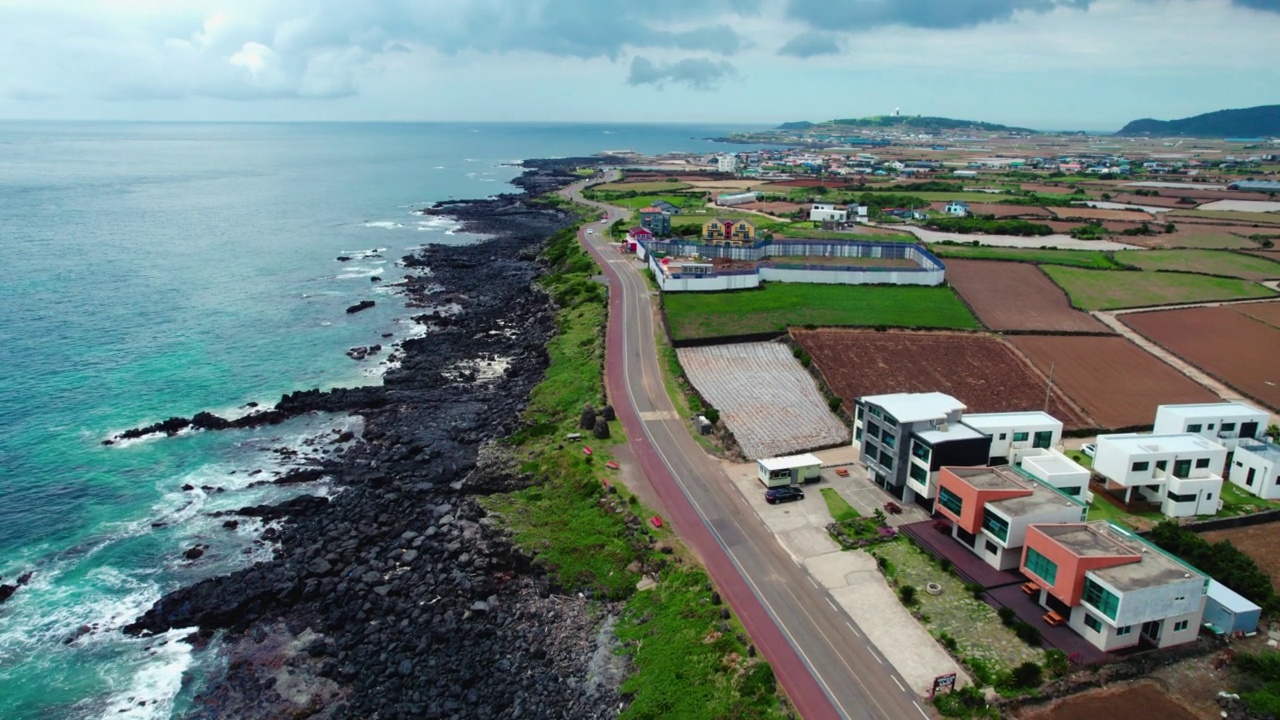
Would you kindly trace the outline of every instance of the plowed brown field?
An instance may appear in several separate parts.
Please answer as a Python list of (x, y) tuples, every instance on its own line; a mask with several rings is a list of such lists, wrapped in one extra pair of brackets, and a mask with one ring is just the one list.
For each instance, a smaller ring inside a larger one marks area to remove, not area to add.
[(1052, 371), (1054, 384), (1093, 417), (1099, 428), (1115, 429), (1153, 425), (1156, 407), (1161, 404), (1212, 402), (1220, 399), (1216, 395), (1123, 337), (1065, 336), (1025, 336), (1010, 336), (1009, 341), (1026, 355), (1043, 374)]
[(1109, 329), (1093, 317), (1071, 307), (1066, 294), (1034, 265), (1023, 263), (947, 258), (945, 262), (947, 279), (985, 325), (992, 330), (1028, 330), (1109, 333)]
[[(861, 396), (887, 393), (939, 391), (952, 395), (965, 404), (970, 412), (992, 412), (1044, 410), (1047, 379), (1039, 373), (1008, 343), (994, 336), (982, 334), (939, 332), (885, 332), (833, 329), (804, 330), (792, 329), (792, 336), (812, 357), (830, 388), (851, 408), (853, 399)], [(1091, 423), (1056, 389), (1050, 393), (1048, 411), (1070, 428), (1086, 427)]]
[(1280, 331), (1274, 324), (1280, 315), (1275, 303), (1263, 303), (1255, 307), (1251, 305), (1206, 307), (1177, 310), (1126, 314), (1119, 317), (1123, 322), (1152, 341), (1241, 392), (1275, 410), (1280, 410), (1280, 368), (1275, 361), (1280, 355)]

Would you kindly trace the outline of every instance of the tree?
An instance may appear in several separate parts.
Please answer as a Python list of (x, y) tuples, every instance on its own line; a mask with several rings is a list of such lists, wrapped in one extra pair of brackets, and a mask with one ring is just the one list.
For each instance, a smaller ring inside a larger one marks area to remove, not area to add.
[(1012, 670), (1012, 681), (1015, 686), (1021, 688), (1034, 688), (1039, 686), (1042, 680), (1042, 669), (1038, 664), (1029, 661), (1023, 663)]

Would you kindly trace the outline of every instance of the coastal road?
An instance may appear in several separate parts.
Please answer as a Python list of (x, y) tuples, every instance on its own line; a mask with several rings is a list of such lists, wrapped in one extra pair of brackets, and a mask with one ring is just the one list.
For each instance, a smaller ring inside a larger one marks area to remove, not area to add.
[(602, 237), (605, 227), (625, 215), (617, 208), (585, 200), (580, 193), (586, 183), (577, 183), (561, 191), (566, 197), (606, 212), (606, 222), (587, 226), (600, 232), (580, 231), (580, 240), (600, 263), (609, 283), (609, 319), (606, 338), (606, 386), (641, 468), (681, 537), (698, 553), (721, 594), (737, 614), (804, 720), (899, 720), (931, 716), (917, 696), (870, 645), (861, 631), (828, 593), (791, 559), (720, 468), (719, 462), (705, 453), (692, 437), (666, 394), (657, 353), (654, 296), (637, 266)]

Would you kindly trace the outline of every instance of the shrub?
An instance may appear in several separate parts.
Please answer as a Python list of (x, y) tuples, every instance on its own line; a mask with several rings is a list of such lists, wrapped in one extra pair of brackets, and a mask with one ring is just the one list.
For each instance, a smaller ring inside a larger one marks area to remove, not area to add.
[(706, 407), (702, 413), (702, 414), (709, 422), (713, 424), (717, 423), (720, 418), (720, 414), (718, 410), (711, 407)]
[(842, 405), (842, 399), (834, 396), (828, 399), (828, 404), (829, 408), (833, 413), (838, 412)]
[(917, 589), (911, 585), (904, 585), (899, 588), (899, 594), (901, 599), (904, 604), (909, 606), (914, 605), (917, 601)]
[(1012, 608), (1006, 607), (1001, 607), (998, 611), (998, 615), (1002, 623), (1006, 626), (1012, 626), (1016, 619), (1016, 613)]
[(1023, 621), (1015, 621), (1013, 628), (1017, 636), (1026, 643), (1033, 646), (1038, 646), (1041, 638), (1039, 630), (1033, 626)]
[(951, 561), (945, 558), (943, 558), (938, 561), (939, 568), (942, 572), (947, 573), (951, 572), (952, 566)]
[(1055, 648), (1046, 651), (1044, 666), (1045, 670), (1053, 677), (1064, 677), (1070, 670), (1070, 664), (1068, 656), (1064, 651)]
[(940, 714), (947, 717), (979, 717), (987, 715), (988, 705), (981, 691), (972, 685), (960, 690), (939, 695), (934, 700), (934, 704)]
[(956, 651), (958, 644), (956, 639), (945, 631), (940, 633), (938, 638), (939, 642), (948, 650), (952, 652)]
[(976, 599), (980, 599), (985, 589), (980, 583), (970, 582), (965, 584), (965, 589)]
[(1161, 548), (1181, 558), (1190, 564), (1263, 608), (1264, 613), (1272, 611), (1280, 605), (1270, 579), (1253, 560), (1226, 540), (1216, 543), (1212, 543), (1172, 521), (1163, 521), (1152, 530), (1151, 539)]
[(1042, 678), (1042, 669), (1038, 664), (1029, 661), (1025, 662), (1013, 669), (1011, 677), (1013, 685), (1018, 688), (1036, 688), (1041, 684)]

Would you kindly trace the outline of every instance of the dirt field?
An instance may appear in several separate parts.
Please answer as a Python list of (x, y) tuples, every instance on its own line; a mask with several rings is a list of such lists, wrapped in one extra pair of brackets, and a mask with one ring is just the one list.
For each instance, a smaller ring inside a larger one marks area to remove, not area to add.
[(1082, 207), (1054, 207), (1049, 210), (1057, 217), (1061, 219), (1091, 219), (1130, 222), (1154, 221), (1154, 217), (1146, 212), (1127, 210), (1116, 210)]
[(1152, 236), (1132, 236), (1124, 238), (1128, 242), (1148, 248), (1200, 248), (1211, 249), (1256, 248), (1257, 244), (1246, 237), (1257, 229), (1228, 224), (1220, 225), (1200, 223), (1189, 223), (1181, 221), (1175, 222), (1177, 229), (1173, 234), (1160, 234)]
[(1009, 341), (1026, 355), (1042, 373), (1053, 372), (1054, 385), (1090, 414), (1098, 427), (1113, 429), (1152, 425), (1158, 404), (1210, 402), (1220, 400), (1217, 396), (1123, 337), (1010, 336)]
[(850, 430), (829, 409), (814, 380), (785, 345), (776, 343), (747, 343), (682, 349), (677, 351), (681, 365), (697, 390), (718, 410), (747, 457), (754, 459), (781, 455), (848, 442)]
[(1224, 540), (1228, 541), (1255, 561), (1258, 565), (1271, 579), (1273, 586), (1280, 588), (1280, 554), (1274, 551), (1280, 543), (1280, 523), (1273, 522), (1254, 526), (1207, 532), (1200, 535), (1205, 539), (1214, 543)]
[[(991, 215), (997, 218), (1021, 217), (1028, 218), (1048, 218), (1054, 215), (1044, 208), (1033, 206), (998, 204), (992, 203), (969, 203), (970, 213), (976, 215)], [(947, 202), (935, 202), (930, 204), (930, 209), (943, 211)]]
[(801, 204), (788, 202), (774, 201), (772, 202), (760, 202), (746, 203), (735, 206), (738, 209), (769, 213), (769, 214), (778, 215), (795, 212), (800, 210), (805, 207)]
[(1127, 314), (1120, 317), (1130, 327), (1156, 343), (1243, 393), (1275, 410), (1280, 410), (1280, 368), (1276, 364), (1276, 358), (1280, 356), (1280, 329), (1263, 321), (1275, 322), (1276, 316), (1275, 303), (1267, 303), (1262, 308), (1252, 309), (1247, 306), (1225, 306)]
[[(792, 329), (792, 336), (811, 356), (831, 389), (850, 406), (856, 397), (885, 393), (939, 391), (952, 395), (966, 404), (970, 412), (1000, 412), (1044, 409), (1046, 382), (1012, 346), (995, 336), (973, 333), (872, 331), (828, 329), (810, 330)], [(1051, 393), (1048, 411), (1070, 428), (1087, 427), (1088, 421), (1062, 394), (1055, 390)]]
[(1203, 720), (1203, 716), (1195, 714), (1169, 698), (1164, 689), (1152, 682), (1142, 682), (1134, 684), (1118, 686), (1072, 696), (1056, 702), (1045, 708), (1038, 708), (1015, 716), (1020, 720), (1110, 720), (1120, 718), (1150, 718), (1162, 720)]
[(948, 258), (946, 262), (946, 278), (987, 327), (994, 330), (1033, 330), (1110, 333), (1106, 326), (1089, 315), (1072, 308), (1065, 293), (1036, 267), (1030, 264)]

